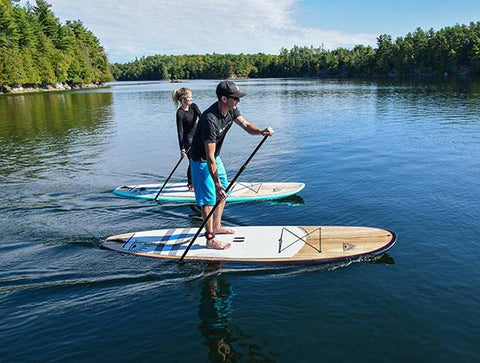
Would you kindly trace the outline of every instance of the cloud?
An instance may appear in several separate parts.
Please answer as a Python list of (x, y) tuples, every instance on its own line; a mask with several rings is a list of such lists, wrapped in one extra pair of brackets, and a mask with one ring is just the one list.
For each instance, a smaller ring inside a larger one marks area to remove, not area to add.
[(295, 19), (297, 9), (300, 4), (298, 0), (246, 0), (234, 2), (227, 0), (182, 0), (177, 2), (162, 0), (84, 0), (80, 1), (62, 0), (48, 0), (52, 5), (52, 10), (61, 21), (80, 19), (88, 29), (95, 33), (106, 50), (111, 62), (124, 62), (143, 56), (161, 54), (252, 53), (262, 52), (277, 55), (282, 47), (289, 49), (295, 45), (320, 47), (322, 43), (325, 48), (351, 47), (356, 44), (374, 45), (377, 34), (349, 34), (334, 30), (300, 27)]

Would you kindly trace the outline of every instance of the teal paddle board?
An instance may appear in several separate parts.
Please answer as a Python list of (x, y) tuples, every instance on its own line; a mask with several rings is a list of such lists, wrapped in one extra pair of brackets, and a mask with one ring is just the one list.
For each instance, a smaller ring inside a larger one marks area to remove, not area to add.
[[(226, 202), (246, 202), (272, 200), (287, 198), (299, 192), (305, 187), (305, 183), (299, 183), (287, 182), (283, 183), (265, 182), (236, 182), (232, 188), (229, 196)], [(142, 184), (138, 185), (123, 186), (115, 189), (113, 193), (119, 196), (153, 200), (163, 184)], [(194, 192), (189, 192), (185, 183), (168, 183), (156, 201), (173, 202), (195, 202)]]

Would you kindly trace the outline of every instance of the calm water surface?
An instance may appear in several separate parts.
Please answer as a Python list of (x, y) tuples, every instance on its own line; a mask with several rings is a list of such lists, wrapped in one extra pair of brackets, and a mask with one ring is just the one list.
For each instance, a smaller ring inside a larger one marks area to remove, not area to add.
[[(226, 225), (365, 225), (392, 229), (400, 236), (396, 245), (381, 260), (340, 265), (293, 268), (253, 268), (187, 264), (183, 266), (100, 250), (99, 243), (108, 235), (139, 230), (200, 225), (199, 216), (186, 204), (162, 204), (113, 196), (113, 188), (129, 183), (163, 182), (179, 158), (171, 90), (184, 85), (194, 90), (194, 100), (203, 111), (214, 101), (215, 81), (194, 81), (186, 83), (115, 83), (109, 89), (0, 97), (0, 175), (2, 215), (0, 221), (0, 356), (2, 361), (263, 361), (397, 361), (471, 362), (480, 360), (480, 285), (478, 237), (480, 214), (480, 82), (406, 83), (312, 80), (248, 80), (237, 82), (248, 94), (238, 106), (249, 121), (276, 129), (241, 177), (245, 181), (305, 181), (306, 187), (298, 196), (279, 202), (228, 205), (224, 217)], [(232, 177), (260, 140), (233, 126), (221, 154)], [(174, 179), (184, 180), (186, 168), (183, 164)]]

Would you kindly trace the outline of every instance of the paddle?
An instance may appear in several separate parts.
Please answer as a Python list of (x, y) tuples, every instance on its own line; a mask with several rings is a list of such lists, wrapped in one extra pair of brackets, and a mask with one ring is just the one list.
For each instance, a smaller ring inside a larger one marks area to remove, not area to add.
[[(178, 262), (181, 263), (200, 233), (219, 205), (222, 200), (218, 200), (210, 212), (204, 220), (192, 239)], [(226, 191), (227, 194), (235, 183), (238, 178), (244, 170), (253, 157), (267, 139), (269, 135), (266, 135), (258, 145), (246, 161), (242, 166), (229, 184)]]
[(170, 174), (160, 189), (156, 195), (154, 199), (154, 201), (157, 201), (157, 199), (172, 176), (180, 164), (183, 159), (190, 149), (190, 148), (184, 153), (182, 153), (180, 160), (179, 160)]

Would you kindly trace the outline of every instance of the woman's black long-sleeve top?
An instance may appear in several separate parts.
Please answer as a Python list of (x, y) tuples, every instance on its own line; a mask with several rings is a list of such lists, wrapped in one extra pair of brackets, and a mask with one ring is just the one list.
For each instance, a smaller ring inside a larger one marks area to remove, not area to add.
[(192, 103), (187, 111), (183, 110), (181, 107), (177, 110), (176, 115), (177, 130), (180, 149), (187, 150), (186, 151), (190, 148), (196, 128), (197, 122), (201, 114), (201, 112), (196, 104)]

